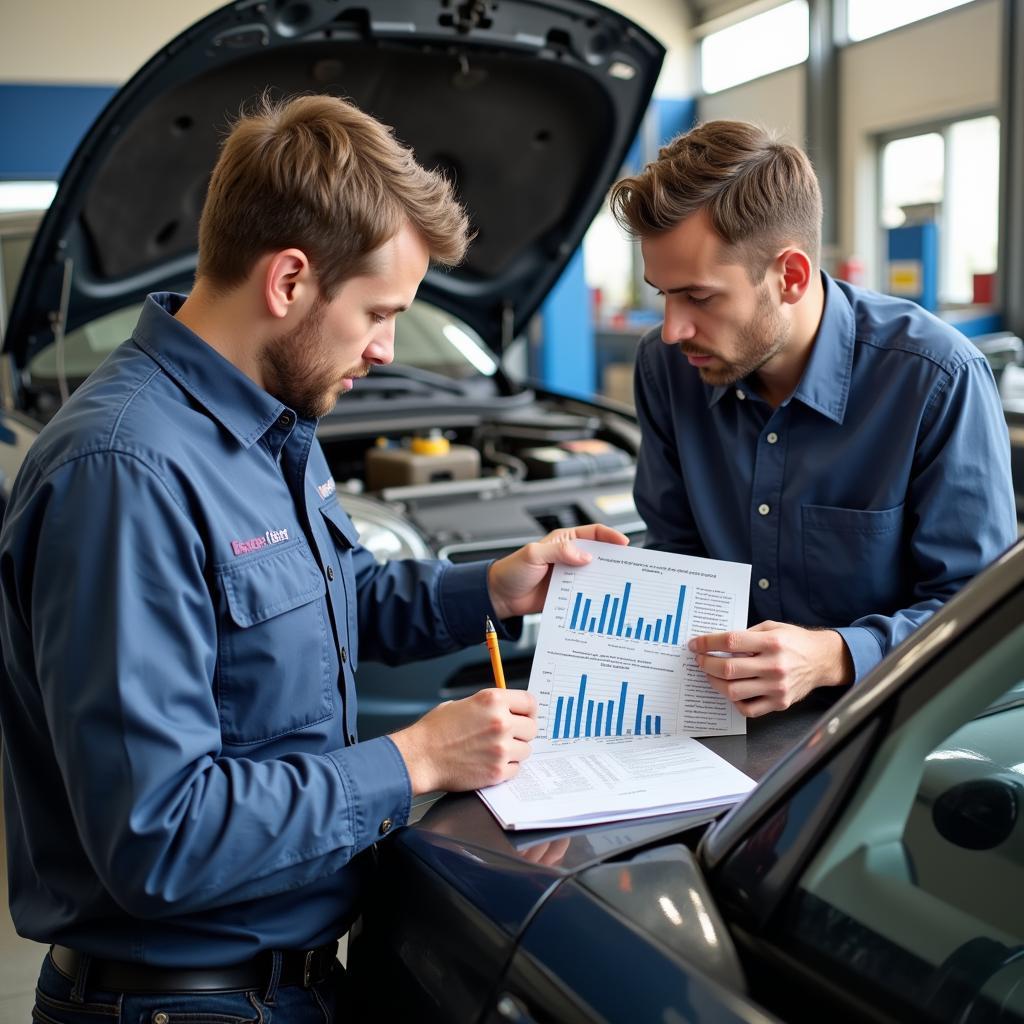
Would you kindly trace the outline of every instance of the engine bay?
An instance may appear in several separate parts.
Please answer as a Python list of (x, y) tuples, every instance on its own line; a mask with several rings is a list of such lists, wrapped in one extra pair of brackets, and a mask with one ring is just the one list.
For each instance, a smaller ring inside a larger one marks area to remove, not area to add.
[[(601, 521), (639, 539), (644, 529), (632, 499), (632, 483), (640, 433), (629, 417), (609, 407), (559, 398), (530, 398), (507, 409), (499, 398), (486, 408), (447, 406), (442, 415), (379, 417), (322, 422), (319, 435), (344, 505), (360, 530), (363, 542), (381, 558), (432, 555), (458, 561), (498, 557), (554, 529)], [(404, 544), (379, 544), (385, 527), (404, 536)]]

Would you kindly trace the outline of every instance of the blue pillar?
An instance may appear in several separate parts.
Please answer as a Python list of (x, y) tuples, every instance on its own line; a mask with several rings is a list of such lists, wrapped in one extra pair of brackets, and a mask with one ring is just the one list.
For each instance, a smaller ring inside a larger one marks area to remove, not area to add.
[(541, 308), (543, 328), (539, 354), (539, 377), (544, 386), (561, 392), (589, 398), (594, 394), (596, 386), (595, 340), (591, 312), (591, 301), (584, 275), (583, 255), (581, 247), (576, 252)]

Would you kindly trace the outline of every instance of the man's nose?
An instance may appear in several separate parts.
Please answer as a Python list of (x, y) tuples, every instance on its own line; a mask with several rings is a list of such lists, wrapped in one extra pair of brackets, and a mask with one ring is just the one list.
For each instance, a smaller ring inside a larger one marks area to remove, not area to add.
[(394, 358), (394, 321), (392, 317), (375, 333), (364, 353), (365, 360), (376, 365), (386, 365), (392, 363)]
[(696, 332), (692, 318), (670, 309), (666, 305), (665, 316), (662, 328), (662, 340), (667, 344), (673, 345), (693, 338)]

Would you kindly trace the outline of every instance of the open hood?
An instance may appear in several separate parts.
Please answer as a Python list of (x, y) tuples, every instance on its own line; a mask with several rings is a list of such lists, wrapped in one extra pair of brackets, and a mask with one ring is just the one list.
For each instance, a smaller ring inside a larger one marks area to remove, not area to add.
[(316, 91), (344, 96), (389, 125), (425, 166), (443, 168), (454, 180), (477, 234), (465, 263), (452, 272), (429, 272), (418, 295), (467, 322), (496, 350), (522, 329), (560, 275), (606, 195), (641, 124), (664, 54), (661, 44), (626, 18), (585, 0), (378, 0), (364, 6), (345, 6), (337, 0), (239, 0), (202, 19), (162, 49), (116, 94), (77, 148), (35, 240), (15, 298), (4, 346), (20, 368), (52, 341), (55, 321), (69, 330), (163, 288), (189, 288), (196, 261), (197, 228), (207, 184), (226, 126), (244, 104), (268, 88), (275, 97)]

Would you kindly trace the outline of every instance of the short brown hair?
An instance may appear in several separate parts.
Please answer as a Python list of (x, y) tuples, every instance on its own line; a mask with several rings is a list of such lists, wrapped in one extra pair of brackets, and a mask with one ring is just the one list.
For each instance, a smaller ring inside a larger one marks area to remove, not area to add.
[(741, 121), (715, 120), (700, 125), (666, 144), (640, 174), (622, 179), (613, 186), (610, 205), (618, 223), (635, 236), (643, 237), (669, 230), (700, 210), (707, 210), (715, 231), (727, 243), (722, 257), (745, 266), (753, 283), (760, 282), (780, 246), (794, 243), (804, 250), (816, 266), (819, 261), (822, 211), (820, 188), (813, 167), (803, 150), (781, 142), (766, 129)]
[(197, 274), (219, 289), (240, 285), (261, 255), (296, 246), (308, 255), (323, 296), (330, 299), (344, 280), (368, 270), (370, 254), (398, 232), (406, 219), (422, 234), (434, 262), (451, 266), (461, 261), (469, 241), (467, 215), (455, 197), (453, 187), (442, 175), (417, 164), (411, 151), (397, 142), (390, 129), (346, 101), (326, 95), (307, 95), (276, 103), (264, 95), (253, 112), (243, 114), (232, 127), (213, 171), (199, 227), (199, 258)]

